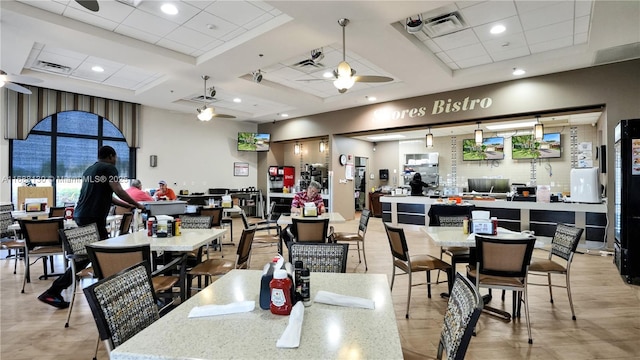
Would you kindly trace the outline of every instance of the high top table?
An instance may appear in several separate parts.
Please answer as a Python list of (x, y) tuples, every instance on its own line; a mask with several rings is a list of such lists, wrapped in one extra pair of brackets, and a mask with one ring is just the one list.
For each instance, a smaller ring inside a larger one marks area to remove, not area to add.
[[(340, 358), (363, 359), (402, 359), (403, 357), (392, 299), (386, 274), (311, 273), (311, 300), (321, 290), (375, 300), (375, 310), (334, 306), (317, 303), (305, 308), (299, 347), (290, 349), (277, 348), (276, 343), (288, 324), (289, 316), (274, 315), (268, 310), (262, 310), (259, 306), (260, 283), (262, 272), (258, 270), (233, 270), (110, 352), (110, 360), (163, 359), (220, 359), (225, 358), (248, 359), (336, 359)], [(256, 302), (256, 308), (251, 312), (188, 319), (189, 310), (197, 306), (212, 304), (218, 305), (247, 300)]]

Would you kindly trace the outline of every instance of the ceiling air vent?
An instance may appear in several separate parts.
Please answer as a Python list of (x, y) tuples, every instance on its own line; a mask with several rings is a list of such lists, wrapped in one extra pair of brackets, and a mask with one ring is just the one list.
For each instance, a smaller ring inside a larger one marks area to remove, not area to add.
[(424, 22), (423, 30), (429, 37), (433, 38), (453, 33), (464, 29), (468, 26), (458, 11), (427, 19)]
[(46, 61), (38, 60), (34, 67), (32, 68), (36, 69), (54, 73), (59, 74), (70, 74), (72, 70), (71, 67), (59, 64), (48, 62)]

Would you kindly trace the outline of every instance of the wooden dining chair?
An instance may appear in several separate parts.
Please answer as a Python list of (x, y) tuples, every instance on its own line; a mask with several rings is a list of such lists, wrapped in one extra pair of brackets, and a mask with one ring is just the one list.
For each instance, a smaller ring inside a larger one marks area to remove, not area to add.
[[(203, 215), (197, 216), (186, 215), (181, 217), (181, 229), (210, 229), (212, 222), (212, 217)], [(187, 252), (187, 267), (190, 268), (199, 264), (202, 260), (203, 253), (206, 249), (208, 257), (208, 248), (209, 244), (202, 246), (195, 251)], [(173, 258), (174, 252), (164, 252), (171, 258)]]
[[(244, 229), (241, 236), (240, 241), (238, 245), (235, 262), (227, 259), (210, 259), (202, 262), (187, 272), (187, 295), (191, 297), (191, 288), (193, 277), (205, 277), (205, 288), (213, 277), (223, 275), (234, 269), (248, 269), (250, 264), (251, 250), (254, 236), (256, 231), (255, 226), (248, 229)], [(198, 282), (198, 290), (202, 289), (200, 279)]]
[(108, 353), (160, 318), (160, 314), (156, 305), (157, 301), (152, 282), (149, 263), (141, 262), (124, 269), (83, 289), (99, 333), (99, 339), (103, 341)]
[[(368, 269), (366, 258), (365, 247), (365, 237), (371, 213), (368, 209), (363, 209), (361, 213), (357, 232), (354, 233), (350, 232), (335, 232), (333, 235), (333, 240), (337, 242), (346, 242), (351, 243), (355, 242), (357, 246), (358, 253), (359, 263), (362, 263), (361, 254), (364, 259), (365, 267), (365, 271), (369, 270)], [(361, 249), (360, 244), (363, 244)]]
[[(474, 280), (477, 288), (498, 289), (513, 291), (515, 295), (514, 308), (519, 307), (521, 303), (525, 303), (525, 312), (529, 344), (533, 343), (531, 332), (527, 283), (529, 267), (536, 239), (532, 237), (526, 237), (519, 239), (511, 239), (491, 238), (476, 234), (475, 238), (476, 242), (476, 267), (468, 266), (467, 276)], [(507, 319), (511, 316), (503, 311), (486, 305), (484, 309), (502, 316)]]
[(49, 275), (47, 269), (47, 260), (50, 260), (51, 271), (53, 274), (53, 256), (60, 255), (64, 256), (61, 240), (58, 231), (64, 228), (64, 219), (60, 217), (56, 218), (52, 218), (40, 220), (19, 220), (20, 227), (25, 239), (25, 274), (21, 291), (23, 294), (27, 282), (30, 282), (30, 263), (32, 258), (39, 259), (43, 259), (43, 269), (45, 280)]
[(241, 211), (241, 218), (245, 229), (249, 229), (251, 227), (255, 227), (256, 233), (254, 236), (253, 244), (254, 248), (270, 247), (276, 244), (278, 253), (282, 255), (281, 241), (280, 237), (281, 229), (275, 220), (271, 219), (271, 214), (267, 220), (250, 221), (243, 208)]
[[(223, 208), (219, 207), (214, 207), (210, 208), (200, 208), (200, 216), (206, 216), (211, 218), (210, 228), (221, 228), (222, 226), (223, 212)], [(222, 253), (222, 243), (221, 239), (217, 239), (213, 241), (212, 245), (214, 249), (218, 248)]]
[(290, 249), (290, 263), (293, 264), (297, 261), (302, 261), (304, 267), (309, 269), (312, 272), (321, 272), (346, 273), (346, 268), (348, 256), (349, 244), (345, 243), (292, 243)]
[(97, 226), (95, 223), (75, 228), (59, 230), (66, 258), (71, 262), (72, 284), (72, 295), (64, 328), (69, 327), (70, 317), (74, 304), (79, 281), (83, 278), (92, 278), (94, 274), (93, 268), (89, 266), (81, 269), (77, 269), (77, 263), (83, 261), (88, 262), (88, 256), (86, 246), (93, 243), (101, 240)]
[(426, 272), (428, 298), (431, 298), (431, 283), (431, 271), (437, 270), (446, 271), (448, 278), (448, 290), (451, 291), (453, 284), (453, 271), (451, 265), (437, 258), (427, 254), (410, 255), (404, 231), (402, 228), (394, 227), (384, 223), (391, 251), (393, 262), (391, 289), (392, 291), (396, 275), (396, 267), (409, 276), (409, 281), (407, 301), (406, 318), (409, 318), (409, 312), (412, 287), (425, 284), (414, 284), (412, 280), (412, 274), (415, 272)]
[(122, 218), (120, 221), (119, 227), (116, 236), (127, 234), (131, 232), (131, 226), (133, 219), (133, 214), (132, 212), (122, 213)]
[(49, 209), (49, 213), (48, 217), (50, 218), (55, 217), (64, 217), (65, 215), (66, 208), (64, 207), (50, 207)]
[[(553, 305), (553, 300), (552, 287), (557, 287), (566, 288), (573, 320), (576, 320), (571, 294), (570, 281), (570, 274), (571, 264), (579, 242), (584, 229), (562, 224), (558, 224), (551, 243), (551, 248), (548, 258), (544, 259), (533, 257), (529, 268), (530, 275), (547, 275), (547, 284), (529, 283), (529, 285), (537, 285), (548, 286), (549, 289), (550, 301)], [(565, 285), (556, 285), (552, 284), (551, 277), (552, 274), (562, 275), (565, 281)]]

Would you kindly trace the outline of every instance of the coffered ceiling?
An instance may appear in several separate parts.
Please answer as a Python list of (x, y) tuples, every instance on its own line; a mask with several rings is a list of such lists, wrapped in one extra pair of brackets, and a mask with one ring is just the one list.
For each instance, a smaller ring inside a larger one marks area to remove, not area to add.
[[(93, 13), (72, 0), (2, 0), (0, 4), (0, 68), (10, 74), (20, 74), (42, 79), (40, 86), (138, 103), (196, 116), (196, 109), (204, 101), (202, 75), (210, 75), (206, 92), (215, 86), (216, 96), (205, 99), (219, 111), (236, 116), (235, 121), (266, 122), (307, 115), (369, 104), (371, 99), (380, 102), (452, 90), (513, 79), (513, 68), (525, 69), (527, 77), (581, 68), (640, 57), (640, 1), (457, 1), (202, 1), (98, 0), (99, 10)], [(351, 19), (345, 30), (345, 59), (358, 74), (393, 77), (392, 82), (358, 83), (342, 95), (323, 74), (334, 70), (343, 57), (342, 29), (337, 21), (341, 18)], [(421, 30), (408, 32), (406, 22), (418, 18), (426, 22)], [(168, 16), (159, 7), (171, 2), (179, 12)], [(504, 33), (493, 35), (488, 31), (496, 24), (505, 26)], [(253, 74), (261, 71), (262, 82), (256, 83)], [(97, 64), (104, 70), (98, 73), (91, 69)]]

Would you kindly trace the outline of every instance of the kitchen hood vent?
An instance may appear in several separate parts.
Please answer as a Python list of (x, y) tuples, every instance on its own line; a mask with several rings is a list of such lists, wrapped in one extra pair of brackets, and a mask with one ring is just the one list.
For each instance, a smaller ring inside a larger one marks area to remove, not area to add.
[(434, 38), (453, 33), (467, 28), (467, 25), (459, 12), (455, 10), (455, 12), (450, 13), (431, 18), (424, 20), (423, 30), (430, 38)]
[(72, 70), (71, 67), (59, 64), (49, 62), (40, 60), (39, 59), (32, 68), (35, 70), (40, 70), (53, 73), (60, 74), (70, 74)]

